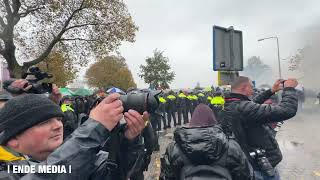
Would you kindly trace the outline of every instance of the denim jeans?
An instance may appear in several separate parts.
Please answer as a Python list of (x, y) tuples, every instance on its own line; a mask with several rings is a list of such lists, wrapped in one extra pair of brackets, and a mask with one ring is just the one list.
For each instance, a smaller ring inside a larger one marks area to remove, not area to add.
[(261, 171), (254, 171), (255, 179), (256, 180), (280, 180), (280, 176), (278, 171), (275, 167), (275, 176), (271, 177), (266, 175), (266, 174)]

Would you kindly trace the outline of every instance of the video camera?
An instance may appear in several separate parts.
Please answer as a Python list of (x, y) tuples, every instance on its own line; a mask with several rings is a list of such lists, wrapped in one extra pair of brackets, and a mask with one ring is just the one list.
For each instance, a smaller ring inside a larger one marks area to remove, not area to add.
[[(48, 78), (48, 79), (53, 77), (52, 74), (49, 74), (45, 72), (43, 72), (37, 67), (31, 67), (30, 69), (29, 67), (29, 72), (24, 74), (22, 77), (24, 79), (28, 80), (29, 83), (25, 86), (32, 85), (31, 89), (28, 90), (27, 93), (41, 94), (46, 93), (51, 93), (52, 91), (52, 83), (40, 83), (38, 82), (42, 80)], [(30, 76), (31, 78), (28, 77)]]
[(254, 151), (249, 153), (252, 158), (255, 159), (260, 169), (267, 175), (271, 177), (275, 176), (275, 172), (274, 169), (271, 164), (267, 158), (265, 154), (266, 153), (264, 149), (255, 149)]
[(14, 94), (29, 93), (37, 94), (50, 93), (52, 92), (52, 83), (39, 83), (39, 81), (44, 79), (46, 78), (50, 78), (54, 77), (52, 75), (45, 72), (43, 72), (37, 67), (31, 67), (30, 69), (29, 67), (29, 72), (22, 75), (22, 78), (27, 80), (28, 81), (23, 88), (25, 88), (29, 86), (30, 85), (32, 85), (31, 89), (30, 89), (26, 91), (23, 89), (11, 86), (11, 82), (12, 84), (15, 80), (12, 79), (4, 81), (4, 83), (3, 88), (7, 90), (9, 92)]

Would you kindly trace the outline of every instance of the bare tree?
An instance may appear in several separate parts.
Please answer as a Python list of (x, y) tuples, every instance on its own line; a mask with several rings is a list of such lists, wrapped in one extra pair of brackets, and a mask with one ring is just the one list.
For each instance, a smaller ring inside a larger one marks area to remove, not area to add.
[[(133, 42), (137, 28), (132, 20), (126, 6), (122, 0), (25, 0), (4, 0), (0, 2), (0, 54), (6, 60), (11, 76), (20, 76), (27, 68), (44, 60), (54, 48), (61, 50), (74, 58), (75, 63), (82, 65), (87, 64), (89, 55), (102, 56), (106, 55), (111, 51), (115, 51), (122, 41), (126, 41)], [(20, 66), (19, 62), (23, 63)]]

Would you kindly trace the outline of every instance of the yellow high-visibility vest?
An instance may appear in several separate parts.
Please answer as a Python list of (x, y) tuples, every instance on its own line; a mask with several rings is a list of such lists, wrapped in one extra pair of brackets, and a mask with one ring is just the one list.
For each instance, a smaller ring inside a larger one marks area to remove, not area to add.
[(181, 93), (177, 96), (180, 98), (186, 98), (187, 96), (185, 94)]
[(70, 111), (74, 112), (74, 111), (70, 106), (69, 104), (62, 104), (61, 107), (62, 112)]
[(166, 100), (162, 97), (159, 98), (160, 103), (166, 103)]
[(171, 95), (167, 96), (167, 98), (171, 100), (175, 100), (177, 98), (175, 96)]
[(213, 105), (224, 105), (225, 103), (225, 101), (223, 97), (221, 96), (216, 96), (212, 98), (211, 103)]
[(198, 100), (198, 97), (195, 95), (193, 95), (192, 98), (194, 100)]

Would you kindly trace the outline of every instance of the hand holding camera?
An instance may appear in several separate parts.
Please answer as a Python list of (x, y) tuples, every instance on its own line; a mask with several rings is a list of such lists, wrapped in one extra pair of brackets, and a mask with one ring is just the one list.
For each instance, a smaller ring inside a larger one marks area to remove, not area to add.
[(29, 91), (32, 87), (32, 85), (28, 83), (28, 81), (24, 79), (18, 79), (14, 81), (7, 87), (10, 89), (11, 89), (13, 94), (21, 94), (21, 93)]
[(126, 129), (124, 134), (127, 139), (131, 140), (138, 136), (142, 131), (145, 127), (145, 123), (147, 120), (149, 116), (150, 115), (146, 112), (144, 112), (142, 116), (136, 111), (134, 110), (129, 110), (129, 111), (124, 113), (125, 118), (127, 125), (127, 129)]
[(282, 79), (278, 79), (274, 84), (271, 90), (272, 90), (272, 93), (278, 92), (280, 90), (286, 87), (291, 87), (295, 88), (298, 84), (298, 83), (297, 79), (293, 78), (290, 78), (286, 80)]
[(28, 73), (24, 73), (22, 76), (23, 79), (13, 80), (8, 80), (4, 82), (4, 89), (13, 94), (20, 95), (18, 94), (28, 93), (39, 94), (48, 93), (52, 93), (53, 87), (52, 88), (52, 83), (41, 83), (38, 81), (40, 81), (44, 79), (52, 78), (52, 75), (41, 71), (38, 67), (30, 67)]
[(94, 104), (93, 103), (94, 108), (90, 111), (90, 117), (100, 122), (110, 131), (116, 127), (119, 122), (122, 118), (124, 112), (124, 118), (126, 122), (124, 126), (121, 126), (123, 130), (124, 135), (127, 139), (131, 140), (138, 136), (142, 131), (145, 127), (145, 125), (149, 118), (149, 113), (154, 113), (159, 106), (159, 102), (157, 97), (162, 91), (157, 91), (152, 93), (141, 93), (125, 95), (120, 95), (116, 93), (111, 94), (104, 99), (98, 98)]
[(282, 84), (284, 80), (280, 79), (278, 79), (274, 84), (271, 90), (273, 94), (274, 93), (277, 92), (282, 89), (283, 89)]
[(122, 103), (119, 99), (120, 95), (116, 93), (114, 93), (103, 99), (95, 108), (91, 110), (89, 117), (101, 123), (104, 127), (110, 131), (115, 127), (122, 118), (123, 116), (122, 111), (123, 113), (124, 107), (123, 109)]
[(293, 87), (293, 88), (297, 87), (298, 83), (297, 79), (293, 78), (291, 78), (285, 81), (284, 82), (284, 87)]

